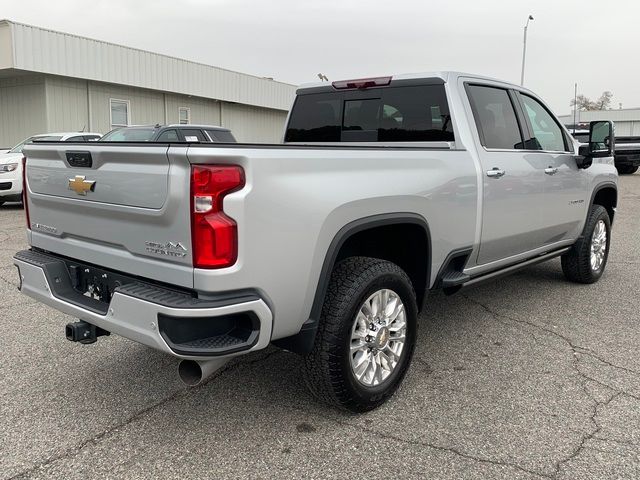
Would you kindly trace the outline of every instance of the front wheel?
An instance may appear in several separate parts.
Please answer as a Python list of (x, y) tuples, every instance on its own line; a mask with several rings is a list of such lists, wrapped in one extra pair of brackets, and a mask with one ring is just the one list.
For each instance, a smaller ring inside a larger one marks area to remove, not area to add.
[(599, 205), (592, 205), (581, 239), (573, 246), (569, 252), (562, 256), (561, 261), (563, 272), (566, 278), (575, 282), (588, 284), (597, 282), (603, 273), (607, 262), (611, 236), (611, 227), (610, 220), (607, 210)]
[(320, 400), (338, 407), (355, 412), (366, 412), (382, 404), (395, 392), (405, 375), (411, 360), (415, 344), (417, 324), (417, 310), (415, 294), (410, 280), (403, 270), (392, 262), (366, 257), (351, 257), (341, 262), (334, 268), (322, 310), (318, 331), (312, 351), (305, 358), (304, 365), (305, 381), (311, 392)]

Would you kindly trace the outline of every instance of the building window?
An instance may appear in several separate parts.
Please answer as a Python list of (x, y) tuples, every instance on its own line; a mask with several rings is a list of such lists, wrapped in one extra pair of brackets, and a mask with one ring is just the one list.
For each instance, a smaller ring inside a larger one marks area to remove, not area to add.
[(111, 126), (114, 127), (122, 126), (126, 126), (130, 124), (130, 102), (127, 100), (110, 99), (110, 106)]
[(183, 125), (184, 124), (190, 124), (190, 108), (186, 107), (179, 107), (179, 124)]

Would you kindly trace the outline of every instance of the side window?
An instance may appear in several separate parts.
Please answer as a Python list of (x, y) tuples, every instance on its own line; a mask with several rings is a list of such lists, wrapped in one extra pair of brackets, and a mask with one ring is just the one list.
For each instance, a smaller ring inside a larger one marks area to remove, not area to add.
[(186, 107), (179, 107), (179, 124), (184, 125), (182, 124), (187, 124), (191, 123), (190, 120), (190, 108)]
[(507, 149), (523, 149), (523, 144), (522, 138), (514, 107), (508, 93), (505, 89), (486, 86), (468, 85), (468, 91), (477, 127), (480, 133), (481, 142), (486, 148)]
[(100, 139), (102, 137), (95, 135), (91, 135), (87, 136), (85, 135), (84, 137), (85, 141), (96, 141)]
[(208, 138), (204, 135), (202, 131), (197, 129), (182, 129), (181, 131), (184, 136), (186, 142), (209, 142)]
[(74, 136), (67, 139), (66, 141), (71, 142), (83, 142), (85, 141), (85, 137), (81, 135), (77, 136)]
[(235, 139), (230, 131), (220, 130), (206, 130), (212, 142), (235, 143)]
[(156, 141), (159, 142), (178, 142), (179, 138), (176, 130), (166, 130), (159, 135)]
[(546, 108), (536, 100), (524, 94), (521, 94), (525, 112), (528, 117), (533, 130), (533, 134), (539, 149), (549, 151), (566, 151), (565, 140), (560, 126)]
[(128, 100), (110, 99), (110, 113), (111, 125), (112, 127), (121, 126), (128, 126), (130, 117), (130, 104)]

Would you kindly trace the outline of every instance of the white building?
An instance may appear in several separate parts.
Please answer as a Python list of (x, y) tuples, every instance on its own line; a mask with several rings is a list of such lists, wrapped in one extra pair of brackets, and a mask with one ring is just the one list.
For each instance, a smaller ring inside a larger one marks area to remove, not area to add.
[[(640, 108), (632, 108), (628, 109), (624, 109), (589, 111), (580, 111), (576, 112), (576, 123), (588, 123), (594, 120), (612, 120), (615, 124), (615, 130), (616, 136), (640, 136)], [(570, 125), (574, 123), (574, 117), (573, 113), (569, 115), (560, 116), (558, 119), (566, 125)]]
[(104, 133), (119, 125), (145, 124), (192, 123), (220, 125), (231, 129), (238, 140), (245, 142), (275, 142), (280, 141), (287, 113), (295, 94), (295, 86), (263, 78), (163, 55), (0, 19), (0, 147), (10, 147), (31, 134), (81, 130)]

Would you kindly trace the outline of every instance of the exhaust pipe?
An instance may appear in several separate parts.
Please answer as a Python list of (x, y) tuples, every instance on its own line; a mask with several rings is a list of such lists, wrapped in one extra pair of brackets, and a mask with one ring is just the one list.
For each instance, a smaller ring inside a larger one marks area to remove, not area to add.
[(213, 359), (211, 360), (202, 361), (188, 360), (181, 360), (178, 367), (178, 371), (181, 381), (188, 386), (195, 386), (201, 384), (206, 379), (226, 364), (230, 359)]

